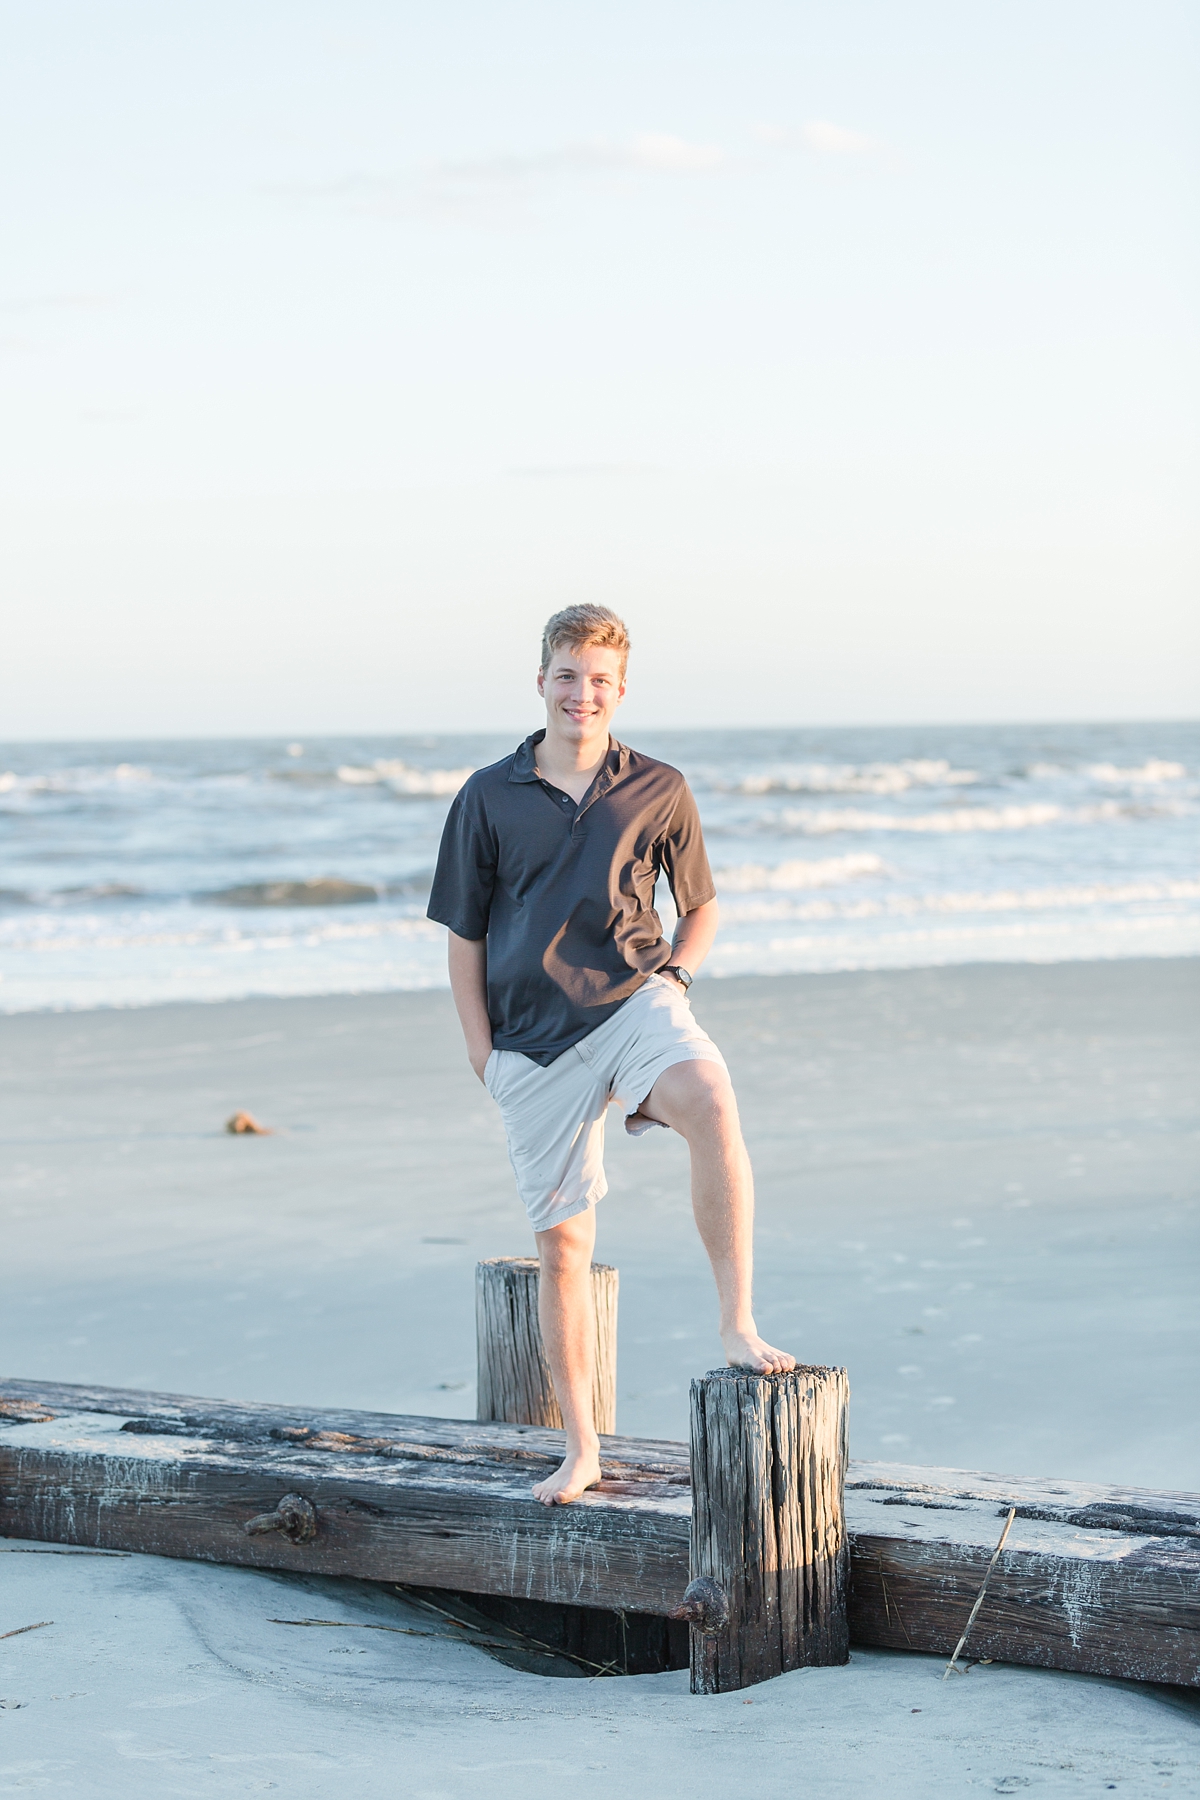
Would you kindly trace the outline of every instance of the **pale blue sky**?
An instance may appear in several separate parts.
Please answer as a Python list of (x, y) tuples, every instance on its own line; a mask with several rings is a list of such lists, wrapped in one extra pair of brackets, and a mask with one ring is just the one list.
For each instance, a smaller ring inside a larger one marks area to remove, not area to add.
[(0, 7), (5, 182), (0, 310), (8, 622), (0, 686), (0, 736), (442, 729), (525, 724), (537, 627), (557, 604), (599, 598), (627, 613), (637, 646), (625, 725), (1175, 716), (1196, 712), (1195, 497), (1196, 48), (1187, 7), (1155, 0), (679, 4), (209, 0), (203, 5), (42, 0)]

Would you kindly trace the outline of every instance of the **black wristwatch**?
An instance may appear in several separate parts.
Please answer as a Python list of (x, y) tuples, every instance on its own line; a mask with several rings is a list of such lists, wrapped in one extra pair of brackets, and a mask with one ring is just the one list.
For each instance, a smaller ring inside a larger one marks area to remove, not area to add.
[(694, 979), (690, 972), (680, 965), (674, 964), (665, 966), (658, 972), (673, 976), (678, 980), (685, 990), (689, 989)]

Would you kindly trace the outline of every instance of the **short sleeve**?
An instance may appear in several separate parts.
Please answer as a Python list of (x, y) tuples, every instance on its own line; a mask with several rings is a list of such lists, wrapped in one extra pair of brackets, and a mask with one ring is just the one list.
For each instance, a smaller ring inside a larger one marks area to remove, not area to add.
[(661, 849), (661, 859), (679, 915), (683, 915), (711, 901), (716, 895), (706, 851), (696, 802), (686, 781), (681, 780), (680, 791)]
[(474, 941), (486, 938), (497, 865), (496, 843), (477, 789), (469, 782), (455, 798), (444, 826), (427, 913), (429, 918), (444, 925), (457, 936)]

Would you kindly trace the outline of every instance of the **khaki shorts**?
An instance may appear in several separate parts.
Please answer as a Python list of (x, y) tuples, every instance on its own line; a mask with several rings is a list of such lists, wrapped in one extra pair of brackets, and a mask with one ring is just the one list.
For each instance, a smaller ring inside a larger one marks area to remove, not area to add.
[(494, 1049), (484, 1070), (485, 1085), (501, 1111), (518, 1188), (535, 1232), (549, 1229), (588, 1209), (607, 1193), (603, 1156), (606, 1111), (611, 1102), (622, 1108), (628, 1133), (637, 1136), (658, 1122), (632, 1116), (666, 1068), (693, 1059), (725, 1065), (721, 1053), (694, 1019), (685, 992), (673, 978), (654, 975), (603, 1024), (545, 1068), (518, 1052)]

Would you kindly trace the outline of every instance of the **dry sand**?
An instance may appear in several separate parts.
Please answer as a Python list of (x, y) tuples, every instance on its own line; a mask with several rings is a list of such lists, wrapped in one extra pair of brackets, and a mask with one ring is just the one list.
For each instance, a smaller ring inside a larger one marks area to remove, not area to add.
[(1200, 1708), (1182, 1692), (992, 1665), (943, 1683), (941, 1661), (889, 1652), (855, 1652), (849, 1668), (797, 1672), (738, 1696), (692, 1697), (686, 1673), (613, 1680), (550, 1680), (518, 1673), (465, 1646), (368, 1630), (299, 1629), (270, 1623), (272, 1618), (317, 1617), (430, 1629), (430, 1616), (362, 1586), (156, 1560), (6, 1554), (0, 1544), (5, 1617), (54, 1620), (49, 1628), (0, 1644), (0, 1793), (158, 1800), (163, 1796), (242, 1796), (274, 1790), (292, 1800), (692, 1800), (712, 1794), (752, 1800), (952, 1800), (972, 1793), (1075, 1797), (1193, 1795), (1200, 1790)]
[[(855, 1455), (1200, 1490), (1196, 1416), (1196, 1058), (1200, 961), (955, 969), (701, 983), (694, 1004), (734, 1070), (759, 1180), (759, 1325), (806, 1360), (844, 1362), (851, 1372)], [(464, 1065), (448, 996), (440, 992), (6, 1017), (0, 1023), (5, 1102), (0, 1368), (9, 1373), (217, 1395), (470, 1416), (473, 1411), (472, 1267), (476, 1258), (529, 1248), (493, 1108)], [(850, 1670), (798, 1674), (742, 1699), (692, 1700), (680, 1675), (596, 1683), (539, 1681), (467, 1650), (382, 1634), (293, 1631), (263, 1621), (319, 1609), (276, 1578), (160, 1561), (0, 1554), (0, 1629), (53, 1617), (54, 1627), (0, 1644), (0, 1793), (233, 1793), (463, 1795), (551, 1792), (671, 1795), (741, 1775), (761, 1795), (997, 1792), (1200, 1792), (1192, 1703), (1120, 1684), (993, 1667), (942, 1687), (929, 1660), (858, 1652)], [(688, 1216), (684, 1147), (664, 1132), (632, 1144), (614, 1129), (599, 1251), (622, 1275), (618, 1427), (626, 1432), (684, 1436), (688, 1378), (718, 1360), (708, 1276)], [(349, 1619), (398, 1602), (330, 1588), (320, 1604)], [(229, 1138), (221, 1122), (240, 1106), (279, 1128), (271, 1138)]]

